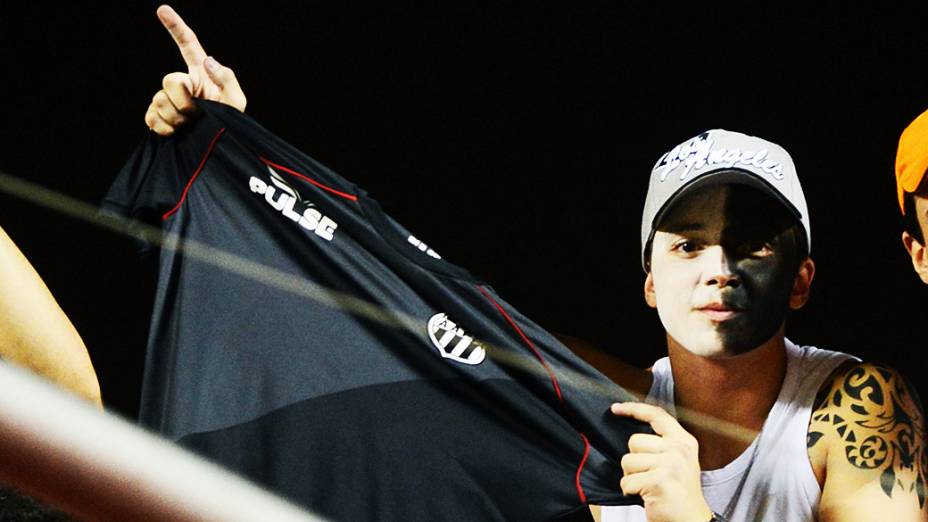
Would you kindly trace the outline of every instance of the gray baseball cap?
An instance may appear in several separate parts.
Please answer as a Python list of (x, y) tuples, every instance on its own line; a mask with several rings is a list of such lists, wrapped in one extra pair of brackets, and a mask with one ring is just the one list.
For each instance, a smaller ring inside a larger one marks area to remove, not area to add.
[(757, 188), (783, 204), (801, 223), (805, 232), (807, 248), (811, 248), (811, 230), (807, 206), (794, 164), (786, 150), (776, 144), (757, 137), (719, 129), (712, 129), (704, 132), (675, 147), (659, 159), (652, 171), (643, 213), (641, 231), (641, 248), (642, 266), (647, 270), (645, 254), (653, 236), (655, 228), (667, 211), (684, 195), (696, 188), (716, 184), (737, 183)]

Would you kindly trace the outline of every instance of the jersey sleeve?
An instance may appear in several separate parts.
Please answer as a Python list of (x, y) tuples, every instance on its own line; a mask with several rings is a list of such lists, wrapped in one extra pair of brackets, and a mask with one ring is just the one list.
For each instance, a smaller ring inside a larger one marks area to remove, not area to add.
[(312, 180), (306, 188), (312, 191), (324, 187), (320, 196), (342, 198), (346, 195), (357, 194), (360, 190), (357, 185), (320, 162), (304, 153), (264, 127), (248, 115), (240, 112), (236, 109), (227, 105), (206, 100), (196, 100), (199, 106), (208, 119), (213, 120), (214, 124), (228, 130), (228, 135), (222, 139), (233, 141), (239, 146), (253, 154), (264, 165), (273, 169), (282, 170), (288, 174), (294, 174), (291, 168), (297, 168), (299, 174)]
[(102, 203), (103, 210), (126, 218), (157, 226), (163, 215), (171, 210), (181, 199), (185, 189), (197, 171), (199, 164), (211, 145), (212, 140), (220, 128), (220, 123), (211, 118), (200, 118), (188, 127), (182, 128), (172, 138), (165, 138), (150, 132), (135, 150), (117, 175)]

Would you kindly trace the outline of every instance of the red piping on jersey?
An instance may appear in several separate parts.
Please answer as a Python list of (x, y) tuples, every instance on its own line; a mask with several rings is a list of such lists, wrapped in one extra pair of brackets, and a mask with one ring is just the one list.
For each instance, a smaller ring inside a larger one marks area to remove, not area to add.
[[(506, 320), (519, 335), (525, 344), (529, 347), (546, 370), (548, 374), (560, 403), (563, 405), (564, 401), (560, 388), (555, 375), (533, 343), (528, 338), (517, 324), (511, 317), (493, 298), (483, 287), (477, 285), (476, 288), (493, 304)], [(587, 498), (581, 484), (581, 474), (589, 455), (590, 449), (590, 445), (587, 438), (583, 433), (578, 431), (579, 434), (584, 444), (584, 451), (582, 459), (578, 466), (575, 477), (575, 482), (577, 490), (581, 503), (587, 503)]]
[(188, 182), (183, 191), (180, 199), (173, 208), (162, 216), (162, 221), (167, 220), (172, 215), (179, 210), (186, 197), (191, 186), (198, 176), (203, 168), (207, 160), (210, 156), (214, 148), (220, 137), (224, 132), (226, 128), (221, 128), (213, 139), (208, 148), (199, 165), (191, 178)]
[(525, 344), (529, 347), (546, 370), (553, 385), (556, 394), (560, 402), (563, 403), (563, 399), (559, 385), (554, 374), (538, 350), (509, 315), (481, 286), (477, 286), (478, 290), (494, 305), (508, 322), (520, 336)]
[(581, 484), (581, 474), (590, 453), (590, 445), (586, 436), (581, 431), (580, 435), (584, 443), (584, 453), (575, 476), (575, 483), (581, 502), (586, 504), (587, 500)]
[(267, 165), (271, 166), (284, 171), (292, 175), (302, 179), (322, 189), (339, 196), (357, 202), (358, 196), (339, 191), (318, 182), (302, 174), (283, 166), (272, 162), (263, 157), (259, 156), (259, 159)]

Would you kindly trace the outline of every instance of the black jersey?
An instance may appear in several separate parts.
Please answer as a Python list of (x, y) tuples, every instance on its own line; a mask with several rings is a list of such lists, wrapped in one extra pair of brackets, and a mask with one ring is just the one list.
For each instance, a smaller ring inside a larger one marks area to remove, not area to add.
[(616, 505), (640, 502), (620, 494), (620, 461), (631, 433), (643, 430), (640, 424), (610, 415), (609, 404), (623, 397), (622, 391), (476, 278), (442, 258), (384, 212), (363, 190), (289, 145), (238, 111), (217, 103), (199, 102), (205, 115), (167, 140), (152, 134), (125, 165), (106, 197), (105, 208), (134, 218), (156, 217), (165, 232), (179, 235), (178, 246), (194, 242), (222, 251), (203, 259), (165, 247), (160, 253), (160, 272), (146, 361), (140, 417), (143, 425), (322, 514), (337, 520), (547, 520), (581, 509), (586, 502)]

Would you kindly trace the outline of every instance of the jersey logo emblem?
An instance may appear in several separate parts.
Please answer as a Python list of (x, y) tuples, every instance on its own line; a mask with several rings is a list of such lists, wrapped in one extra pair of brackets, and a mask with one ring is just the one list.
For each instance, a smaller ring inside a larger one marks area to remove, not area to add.
[(275, 170), (268, 166), (271, 184), (255, 176), (250, 177), (249, 185), (252, 192), (263, 196), (267, 203), (273, 208), (308, 231), (312, 231), (319, 237), (327, 241), (332, 241), (338, 224), (328, 217), (323, 215), (312, 203), (303, 199), (297, 190), (285, 181)]
[(443, 312), (430, 317), (427, 327), (430, 339), (437, 348), (441, 357), (465, 364), (476, 365), (480, 364), (486, 358), (486, 350), (452, 321)]

